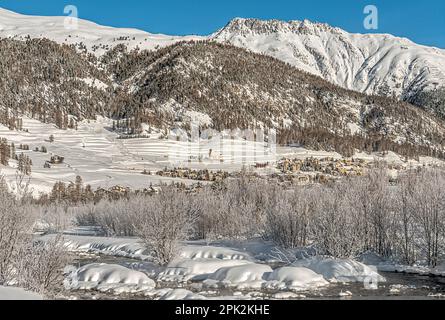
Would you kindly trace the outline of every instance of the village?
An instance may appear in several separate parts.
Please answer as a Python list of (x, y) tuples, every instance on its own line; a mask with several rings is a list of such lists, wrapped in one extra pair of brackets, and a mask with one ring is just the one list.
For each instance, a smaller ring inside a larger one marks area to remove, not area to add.
[[(195, 170), (187, 168), (176, 168), (172, 169), (164, 168), (163, 170), (155, 172), (154, 174), (161, 177), (175, 178), (182, 179), (186, 179), (198, 181), (217, 182), (224, 180), (230, 176), (229, 172), (224, 171), (220, 170), (214, 172), (207, 169), (203, 170)], [(145, 170), (144, 170), (143, 174), (150, 175), (151, 173)]]
[(319, 159), (311, 157), (303, 160), (297, 159), (292, 159), (284, 158), (278, 162), (278, 166), (277, 166), (281, 173), (290, 174), (301, 172), (309, 173), (314, 172), (336, 177), (341, 176), (361, 176), (364, 174), (364, 170), (370, 166), (370, 163), (360, 159), (345, 159), (323, 158)]
[(156, 172), (152, 172), (145, 170), (142, 173), (146, 175), (154, 175), (162, 177), (191, 180), (205, 182), (219, 182), (229, 178), (236, 178), (241, 174), (263, 178), (281, 183), (296, 185), (303, 185), (313, 183), (326, 183), (342, 177), (361, 176), (365, 174), (367, 169), (371, 168), (372, 163), (361, 159), (354, 159), (312, 158), (300, 159), (283, 158), (276, 163), (258, 163), (248, 167), (244, 167), (240, 172), (229, 172), (221, 170), (216, 171), (212, 171), (208, 169), (198, 170), (187, 168), (166, 168)]
[[(242, 175), (254, 178), (265, 179), (270, 183), (274, 183), (286, 186), (290, 186), (328, 183), (346, 177), (360, 177), (365, 175), (371, 169), (376, 166), (377, 162), (358, 158), (345, 158), (341, 159), (329, 157), (319, 158), (309, 157), (304, 159), (298, 158), (283, 158), (275, 163), (257, 163), (253, 165), (243, 167), (241, 170), (232, 172), (220, 170), (214, 171), (208, 169), (196, 170), (188, 168), (164, 168), (163, 170), (150, 172), (144, 169), (143, 174), (178, 179), (186, 179), (205, 183), (220, 182), (230, 178), (238, 178)], [(389, 170), (396, 172), (406, 170), (408, 165), (385, 163)]]

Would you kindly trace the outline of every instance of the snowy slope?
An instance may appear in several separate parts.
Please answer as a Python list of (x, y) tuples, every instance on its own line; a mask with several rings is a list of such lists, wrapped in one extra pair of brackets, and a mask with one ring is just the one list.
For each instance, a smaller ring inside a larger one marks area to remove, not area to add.
[[(193, 154), (202, 154), (203, 162), (183, 165), (196, 169), (236, 171), (241, 169), (243, 165), (268, 162), (273, 163), (285, 157), (303, 159), (310, 157), (321, 158), (327, 157), (342, 158), (339, 154), (331, 152), (312, 151), (295, 147), (277, 147), (276, 152), (262, 154), (258, 151), (265, 148), (259, 143), (246, 141), (242, 139), (222, 139), (221, 157), (208, 158), (209, 147), (215, 151), (219, 149), (213, 145), (210, 140), (192, 143), (188, 145), (180, 141), (159, 139), (158, 134), (153, 134), (151, 138), (119, 140), (116, 133), (110, 132), (111, 120), (98, 117), (97, 121), (85, 121), (79, 124), (78, 130), (61, 130), (50, 124), (44, 124), (36, 120), (24, 118), (24, 127), (28, 132), (10, 130), (0, 124), (0, 137), (8, 139), (9, 143), (13, 142), (17, 147), (21, 144), (29, 144), (29, 151), (16, 150), (19, 155), (22, 151), (31, 158), (33, 163), (30, 184), (31, 190), (35, 196), (50, 192), (54, 184), (59, 181), (67, 183), (74, 182), (77, 175), (81, 176), (85, 184), (89, 184), (94, 188), (108, 188), (119, 185), (136, 189), (146, 188), (153, 184), (177, 182), (191, 184), (197, 181), (141, 174), (144, 169), (153, 173), (166, 167), (176, 167), (181, 165), (174, 157), (176, 153), (190, 147)], [(355, 158), (377, 161), (385, 160), (390, 163), (414, 167), (432, 163), (435, 159), (422, 157), (419, 162), (412, 160), (408, 163), (404, 163), (402, 157), (390, 153), (382, 159), (379, 155), (356, 154)], [(11, 159), (9, 167), (0, 166), (0, 175), (4, 175), (11, 188), (15, 188), (17, 162)], [(52, 154), (65, 157), (65, 163), (48, 168), (43, 167)], [(49, 153), (43, 153), (31, 151), (44, 145)], [(51, 134), (56, 138), (52, 144), (47, 139)], [(443, 165), (443, 161), (434, 163)], [(225, 159), (223, 164), (220, 159)]]
[(11, 37), (18, 39), (23, 39), (28, 36), (32, 38), (42, 38), (44, 37), (59, 43), (73, 44), (78, 46), (82, 43), (89, 51), (94, 50), (95, 54), (100, 54), (113, 47), (119, 44), (124, 44), (130, 48), (153, 49), (170, 45), (176, 42), (186, 40), (200, 39), (202, 37), (194, 36), (189, 36), (185, 37), (151, 34), (146, 32), (134, 29), (124, 29), (101, 26), (91, 22), (79, 19), (77, 25), (77, 29), (71, 29), (72, 24), (70, 24), (66, 17), (50, 17), (30, 16), (22, 15), (0, 8), (0, 37), (6, 38)]
[(224, 28), (211, 37), (215, 40), (231, 44), (275, 57), (310, 73), (320, 76), (329, 81), (349, 89), (371, 94), (395, 96), (406, 99), (420, 90), (431, 90), (445, 85), (445, 50), (419, 45), (405, 38), (400, 38), (385, 34), (351, 34), (341, 29), (332, 27), (326, 24), (314, 23), (307, 20), (286, 22), (275, 20), (264, 21), (253, 19), (243, 19), (239, 18), (233, 20)]
[[(35, 119), (24, 118), (24, 128), (29, 131), (12, 131), (0, 124), (0, 137), (5, 138), (18, 147), (22, 143), (30, 146), (30, 151), (17, 150), (17, 154), (24, 153), (30, 157), (33, 163), (30, 184), (31, 190), (35, 196), (50, 192), (54, 184), (59, 181), (67, 183), (73, 182), (77, 175), (81, 176), (85, 184), (90, 184), (94, 189), (101, 188), (108, 188), (118, 185), (139, 189), (147, 188), (152, 184), (156, 185), (160, 183), (183, 182), (190, 185), (197, 181), (141, 174), (145, 169), (153, 173), (168, 167), (175, 167), (186, 164), (174, 157), (179, 153), (188, 150), (194, 155), (202, 154), (203, 158), (202, 163), (187, 164), (196, 169), (200, 169), (236, 171), (241, 169), (243, 165), (252, 165), (257, 161), (264, 162), (277, 160), (279, 155), (271, 153), (261, 154), (257, 151), (255, 157), (250, 156), (255, 150), (264, 150), (264, 146), (260, 143), (250, 142), (240, 139), (229, 139), (222, 141), (221, 156), (208, 159), (209, 149), (218, 150), (210, 141), (197, 142), (189, 144), (171, 139), (167, 140), (159, 138), (157, 134), (152, 134), (151, 138), (131, 139), (117, 139), (117, 134), (108, 130), (112, 125), (111, 120), (98, 117), (97, 121), (84, 121), (79, 124), (78, 130), (61, 130), (50, 124), (44, 124)], [(11, 159), (9, 167), (0, 166), (0, 174), (5, 177), (11, 189), (15, 188), (17, 161)], [(65, 157), (65, 163), (48, 168), (43, 167), (53, 154)], [(48, 153), (31, 151), (42, 146), (46, 146)], [(55, 139), (53, 143), (48, 142), (49, 135), (53, 135)], [(225, 159), (222, 164), (220, 159)]]

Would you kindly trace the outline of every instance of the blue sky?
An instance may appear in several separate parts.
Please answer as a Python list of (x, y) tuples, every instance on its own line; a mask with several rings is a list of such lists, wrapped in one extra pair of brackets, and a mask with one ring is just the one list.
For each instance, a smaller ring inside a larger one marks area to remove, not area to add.
[(65, 5), (72, 4), (78, 7), (80, 18), (91, 20), (100, 24), (109, 25), (117, 27), (132, 27), (145, 30), (149, 32), (181, 35), (188, 34), (209, 34), (224, 26), (229, 20), (235, 17), (247, 17), (267, 19), (275, 18), (285, 20), (301, 20), (305, 18), (316, 21), (325, 22), (352, 32), (366, 33), (370, 31), (363, 28), (363, 10), (366, 5), (376, 5), (379, 10), (379, 33), (388, 33), (409, 38), (418, 43), (445, 48), (445, 1), (441, 0), (322, 0), (225, 0), (221, 1), (209, 0), (104, 0), (0, 0), (1, 7), (25, 14), (42, 15), (62, 15)]

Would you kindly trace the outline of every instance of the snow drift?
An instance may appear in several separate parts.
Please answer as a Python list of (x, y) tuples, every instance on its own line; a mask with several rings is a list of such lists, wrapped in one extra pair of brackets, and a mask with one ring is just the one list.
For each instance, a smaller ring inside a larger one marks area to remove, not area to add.
[(318, 274), (311, 270), (306, 268), (296, 267), (284, 267), (275, 270), (267, 276), (267, 282), (264, 286), (270, 289), (282, 289), (297, 290), (314, 289), (320, 287), (325, 286), (329, 284), (322, 275)]
[(113, 292), (117, 294), (126, 293), (135, 293), (145, 291), (153, 290), (156, 286), (155, 282), (142, 272), (136, 271), (117, 265), (98, 264), (96, 263), (84, 266), (76, 270), (72, 270), (71, 272), (65, 280), (65, 288), (73, 290), (95, 290), (103, 292)]
[(318, 257), (320, 258), (315, 258), (297, 261), (295, 265), (308, 268), (317, 273), (322, 275), (327, 280), (331, 282), (353, 282), (376, 281), (382, 282), (386, 279), (377, 273), (375, 268), (370, 267), (351, 259), (344, 259), (324, 258)]

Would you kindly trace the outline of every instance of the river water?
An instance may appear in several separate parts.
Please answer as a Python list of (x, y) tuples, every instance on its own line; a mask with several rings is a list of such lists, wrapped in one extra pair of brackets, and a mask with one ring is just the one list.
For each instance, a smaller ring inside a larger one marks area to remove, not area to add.
[[(428, 300), (445, 299), (445, 277), (411, 274), (405, 273), (381, 272), (380, 274), (386, 278), (386, 282), (379, 283), (372, 289), (366, 288), (363, 283), (333, 283), (326, 287), (315, 290), (298, 292), (299, 297), (289, 298), (292, 299), (323, 299), (336, 300), (340, 299), (345, 300), (395, 300), (399, 299), (410, 300)], [(166, 284), (158, 283), (158, 288), (181, 288), (189, 290), (195, 293), (210, 297), (242, 295), (254, 297), (258, 299), (268, 299), (273, 298), (277, 291), (248, 292), (239, 292), (228, 289), (206, 291), (200, 287), (199, 283), (191, 283), (184, 285)], [(130, 259), (110, 256), (91, 256), (76, 258), (73, 264), (77, 267), (91, 263), (98, 263), (117, 264), (132, 268), (139, 265), (144, 264), (139, 261)], [(64, 292), (66, 296), (74, 297), (78, 299), (117, 299), (134, 300), (149, 299), (135, 294), (127, 294), (118, 296), (95, 292), (80, 291), (76, 292)]]

